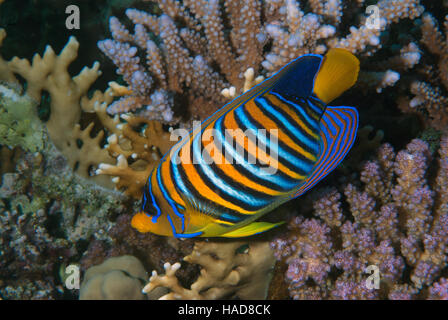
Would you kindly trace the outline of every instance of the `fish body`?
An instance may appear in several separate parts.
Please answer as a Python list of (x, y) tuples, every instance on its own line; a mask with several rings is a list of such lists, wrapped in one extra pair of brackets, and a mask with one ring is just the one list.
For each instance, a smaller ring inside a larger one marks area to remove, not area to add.
[(299, 57), (284, 67), (276, 74), (224, 106), (170, 149), (150, 175), (144, 190), (142, 210), (133, 217), (131, 225), (141, 232), (151, 232), (161, 235), (180, 237), (243, 237), (266, 231), (282, 223), (256, 222), (258, 218), (285, 202), (299, 196), (311, 188), (339, 164), (350, 149), (356, 136), (359, 117), (354, 107), (332, 107), (326, 105), (356, 83), (360, 62), (348, 51), (341, 49), (331, 49), (325, 57), (311, 54)]

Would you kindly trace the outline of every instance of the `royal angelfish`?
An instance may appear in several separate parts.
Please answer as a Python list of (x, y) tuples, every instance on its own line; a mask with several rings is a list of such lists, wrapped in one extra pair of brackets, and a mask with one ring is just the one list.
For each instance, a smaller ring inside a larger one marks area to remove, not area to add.
[(145, 187), (142, 203), (142, 210), (133, 217), (132, 226), (141, 232), (150, 232), (161, 235), (180, 237), (245, 237), (266, 231), (282, 223), (255, 222), (258, 218), (284, 203), (303, 194), (329, 173), (342, 161), (354, 142), (358, 125), (358, 114), (355, 108), (342, 106), (336, 107), (326, 105), (355, 84), (358, 75), (359, 61), (355, 56), (343, 49), (331, 49), (325, 56), (310, 54), (304, 55), (292, 61), (274, 75), (232, 101), (216, 112), (171, 148), (151, 174)]

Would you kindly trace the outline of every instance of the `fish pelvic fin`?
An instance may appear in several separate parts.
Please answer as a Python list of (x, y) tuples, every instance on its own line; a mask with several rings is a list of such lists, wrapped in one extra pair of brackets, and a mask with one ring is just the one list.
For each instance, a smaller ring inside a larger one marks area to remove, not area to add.
[(250, 236), (264, 232), (269, 230), (280, 225), (284, 224), (285, 222), (274, 223), (262, 222), (254, 222), (247, 225), (237, 229), (220, 235), (220, 237), (236, 238), (241, 237), (245, 237)]
[(352, 53), (347, 50), (339, 48), (334, 48), (329, 50), (325, 56), (321, 67), (315, 79), (314, 86), (314, 94), (322, 101), (327, 104), (338, 97), (344, 92), (354, 85), (358, 76), (360, 65), (359, 60)]

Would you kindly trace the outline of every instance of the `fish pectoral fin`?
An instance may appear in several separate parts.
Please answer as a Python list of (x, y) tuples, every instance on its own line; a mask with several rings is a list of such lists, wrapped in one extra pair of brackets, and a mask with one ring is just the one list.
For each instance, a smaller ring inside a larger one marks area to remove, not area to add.
[(336, 168), (339, 163), (343, 160), (351, 148), (355, 139), (358, 126), (358, 114), (356, 109), (352, 107), (336, 107), (328, 106), (322, 118), (320, 124), (323, 150), (314, 168), (312, 173), (306, 181), (306, 183), (302, 185), (292, 193), (292, 199), (301, 195), (311, 188), (332, 171)]
[(280, 225), (284, 224), (284, 222), (275, 223), (261, 222), (254, 222), (247, 225), (245, 226), (229, 232), (222, 234), (221, 237), (227, 237), (232, 238), (241, 237), (245, 237), (253, 235), (264, 232)]

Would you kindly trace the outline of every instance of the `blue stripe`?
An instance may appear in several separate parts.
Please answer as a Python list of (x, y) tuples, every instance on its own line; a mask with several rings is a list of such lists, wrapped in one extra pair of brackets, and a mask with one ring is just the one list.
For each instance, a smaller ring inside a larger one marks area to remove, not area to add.
[(180, 218), (181, 218), (182, 224), (182, 232), (184, 231), (185, 227), (185, 219), (184, 215), (180, 213), (177, 209), (175, 204), (171, 197), (170, 197), (165, 189), (162, 180), (161, 182), (160, 169), (161, 164), (159, 164), (159, 166), (157, 169), (157, 181), (162, 194), (166, 200), (170, 205), (172, 207), (174, 214)]
[[(323, 124), (321, 126), (323, 139), (327, 141), (328, 150), (323, 150), (322, 158), (326, 158), (326, 162), (319, 163), (315, 168), (320, 167), (322, 170), (320, 176), (315, 176), (315, 172), (309, 177), (315, 180), (303, 189), (297, 196), (299, 196), (304, 193), (315, 185), (320, 181), (339, 165), (339, 164), (345, 157), (351, 148), (355, 139), (358, 126), (358, 114), (356, 109), (352, 107), (329, 107), (322, 117), (322, 122), (326, 123), (329, 129), (328, 131)], [(338, 109), (340, 108), (344, 108), (346, 112), (353, 112), (352, 116), (348, 115), (343, 115), (345, 114)], [(335, 162), (330, 166), (328, 164), (338, 157), (340, 157), (339, 161)], [(335, 148), (338, 141), (341, 141), (342, 143), (339, 149)], [(337, 114), (342, 117), (342, 121), (333, 116), (333, 114)], [(335, 122), (337, 127), (334, 126), (330, 120), (330, 118)], [(335, 135), (335, 138), (330, 137)]]
[(143, 213), (147, 202), (147, 199), (146, 194), (144, 189), (143, 194), (143, 199), (142, 208), (141, 206)]
[[(300, 112), (301, 116), (307, 121), (309, 125), (313, 126), (315, 130), (319, 130), (319, 127), (317, 121), (316, 121), (310, 117), (302, 107), (285, 98), (278, 94), (274, 92), (269, 92), (274, 95), (283, 102), (288, 105), (292, 105), (296, 110)], [(321, 113), (322, 113), (322, 111), (318, 112)]]
[(325, 112), (321, 109), (323, 108), (321, 108), (317, 106), (313, 103), (312, 102), (313, 98), (308, 98), (310, 99), (306, 99), (308, 100), (303, 102), (306, 103), (313, 109), (313, 111), (318, 115), (322, 115), (322, 113)]
[[(233, 158), (237, 164), (241, 164), (245, 169), (254, 175), (264, 180), (271, 182), (284, 189), (290, 188), (296, 185), (296, 181), (292, 180), (287, 180), (277, 175), (266, 174), (266, 171), (260, 168), (255, 165), (250, 164), (240, 155), (230, 146), (222, 135), (222, 125), (223, 117), (216, 120), (217, 134), (217, 139), (224, 147), (225, 151), (229, 153)], [(236, 108), (235, 112), (241, 110), (241, 108)], [(266, 139), (263, 140), (267, 143)], [(259, 138), (262, 139), (262, 137)]]
[(173, 157), (171, 160), (171, 167), (173, 170), (174, 179), (173, 183), (177, 184), (176, 185), (181, 191), (184, 195), (190, 198), (192, 197), (192, 195), (187, 188), (184, 183), (178, 169), (178, 165), (175, 163), (174, 162)]
[(229, 220), (235, 222), (239, 222), (243, 220), (243, 218), (237, 217), (233, 215), (226, 213), (222, 213), (219, 218), (224, 218), (225, 220)]
[(238, 199), (247, 204), (255, 206), (263, 206), (269, 203), (271, 201), (262, 200), (245, 195), (243, 191), (238, 191), (230, 186), (218, 176), (204, 160), (201, 154), (200, 148), (201, 142), (197, 140), (202, 137), (203, 128), (200, 134), (195, 137), (193, 143), (193, 154), (194, 158), (198, 163), (203, 171), (215, 186), (228, 195)]
[(188, 234), (180, 234), (176, 232), (174, 225), (169, 215), (167, 215), (167, 218), (172, 228), (173, 236), (177, 238), (190, 238), (198, 236), (202, 234), (204, 232), (199, 232)]
[[(274, 117), (280, 120), (285, 126), (290, 133), (299, 138), (299, 140), (306, 144), (314, 153), (318, 152), (318, 144), (305, 135), (292, 124), (279, 112), (272, 107), (266, 99), (262, 97), (259, 97), (254, 100), (260, 103), (263, 108), (270, 114)], [(303, 109), (300, 107), (301, 111)]]
[[(155, 207), (157, 211), (157, 215), (153, 217), (152, 218), (152, 222), (155, 223), (157, 222), (158, 217), (162, 216), (161, 215), (161, 211), (160, 208), (157, 203), (153, 195), (152, 190), (152, 185), (151, 180), (149, 180), (148, 186), (149, 192), (149, 193), (151, 196), (152, 202)], [(151, 179), (151, 175), (150, 177), (149, 179)], [(145, 199), (146, 201), (146, 197), (145, 195)]]
[[(282, 148), (278, 142), (277, 145), (277, 155), (298, 168), (304, 172), (309, 172), (315, 164), (312, 163), (307, 163), (294, 156)], [(256, 132), (257, 140), (269, 147), (272, 153), (276, 153), (272, 151), (270, 140), (265, 136), (259, 133), (259, 131), (247, 117), (243, 109), (244, 108), (238, 108), (235, 112), (235, 114), (243, 124), (247, 128)]]

